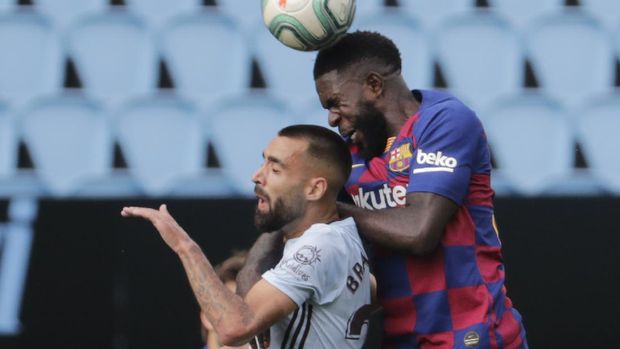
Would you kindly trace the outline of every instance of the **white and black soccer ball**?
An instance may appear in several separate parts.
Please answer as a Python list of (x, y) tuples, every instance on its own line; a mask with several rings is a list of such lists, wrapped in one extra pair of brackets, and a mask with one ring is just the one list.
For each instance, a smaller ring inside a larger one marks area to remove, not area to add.
[(319, 50), (336, 42), (344, 35), (351, 25), (355, 16), (356, 0), (262, 0), (262, 11), (265, 24), (271, 33), (281, 42), (285, 45), (296, 50), (307, 51)]

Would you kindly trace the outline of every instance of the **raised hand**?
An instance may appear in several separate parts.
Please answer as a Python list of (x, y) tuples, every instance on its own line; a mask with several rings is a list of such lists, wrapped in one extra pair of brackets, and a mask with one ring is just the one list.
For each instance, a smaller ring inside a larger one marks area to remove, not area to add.
[(168, 211), (166, 205), (162, 204), (159, 208), (159, 210), (143, 207), (124, 207), (121, 212), (122, 217), (140, 217), (149, 220), (157, 230), (162, 238), (169, 247), (178, 253), (183, 246), (192, 241), (188, 234), (178, 224)]

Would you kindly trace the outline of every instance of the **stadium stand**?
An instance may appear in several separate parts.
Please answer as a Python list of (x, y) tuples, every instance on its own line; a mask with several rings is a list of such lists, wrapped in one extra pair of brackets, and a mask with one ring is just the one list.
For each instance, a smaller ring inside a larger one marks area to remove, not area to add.
[(281, 128), (291, 124), (294, 120), (291, 116), (291, 112), (282, 101), (275, 99), (262, 91), (253, 91), (247, 94), (225, 100), (205, 116), (208, 130), (212, 137), (215, 149), (219, 157), (224, 174), (231, 180), (239, 194), (249, 196), (254, 194), (254, 185), (250, 178), (262, 162), (261, 154), (267, 144)]
[(15, 109), (23, 106), (35, 97), (52, 93), (61, 89), (63, 76), (62, 53), (60, 39), (47, 18), (30, 10), (23, 9), (2, 14), (0, 20), (0, 98), (8, 103), (11, 108)]
[(564, 116), (567, 112), (561, 105), (539, 94), (525, 93), (505, 98), (499, 101), (486, 112), (485, 125), (491, 147), (498, 163), (498, 168), (496, 172), (510, 183), (517, 193), (528, 195), (538, 195), (557, 182), (570, 176), (573, 170), (574, 137), (568, 118)]
[(113, 138), (107, 118), (98, 104), (84, 98), (79, 94), (63, 94), (58, 96), (43, 98), (33, 103), (20, 117), (20, 125), (21, 135), (30, 152), (34, 165), (36, 173), (52, 195), (64, 196), (69, 195), (76, 191), (91, 180), (103, 178), (110, 174), (112, 164), (113, 148)]
[[(251, 69), (251, 56), (249, 46), (245, 38), (231, 19), (212, 9), (207, 9), (194, 14), (178, 16), (167, 24), (160, 34), (158, 42), (162, 56), (167, 63), (173, 79), (175, 87), (179, 93), (205, 108), (210, 107), (215, 101), (228, 95), (237, 95), (246, 91), (250, 87)], [(226, 46), (226, 50), (215, 49)]]
[(15, 126), (13, 118), (7, 106), (0, 104), (0, 178), (5, 178), (14, 174), (17, 167), (17, 135), (15, 131)]
[(613, 48), (609, 35), (597, 21), (580, 10), (566, 11), (551, 16), (542, 18), (532, 27), (527, 36), (528, 52), (535, 74), (541, 87), (551, 96), (560, 101), (570, 108), (574, 108), (580, 105), (590, 97), (611, 90), (614, 84), (615, 62)]
[(584, 10), (591, 13), (593, 15), (600, 21), (605, 24), (608, 28), (613, 29), (617, 28), (620, 24), (620, 1), (614, 0), (580, 0), (580, 3)]
[(252, 2), (250, 6), (248, 6), (248, 0), (216, 0), (217, 8), (224, 13), (233, 18), (247, 37), (251, 37), (253, 34), (256, 28), (264, 27), (262, 15), (261, 4), (259, 1)]
[(255, 38), (252, 45), (255, 58), (258, 64), (267, 88), (270, 93), (286, 102), (291, 106), (295, 106), (302, 102), (302, 104), (310, 100), (317, 100), (316, 94), (316, 90), (312, 73), (316, 53), (312, 52), (308, 52), (296, 51), (286, 47), (279, 42), (266, 30), (257, 30)]
[(522, 48), (517, 35), (508, 22), (490, 12), (481, 10), (447, 19), (437, 33), (435, 43), (437, 55), (449, 88), (453, 93), (466, 101), (476, 110), (481, 110), (489, 106), (492, 101), (501, 96), (511, 94), (519, 90), (523, 84), (524, 68)]
[(14, 6), (15, 2), (15, 0), (0, 0), (0, 12), (4, 11), (8, 11)]
[(177, 0), (173, 1), (165, 0), (125, 0), (125, 3), (128, 9), (145, 20), (153, 29), (157, 29), (173, 17), (178, 15), (196, 12), (202, 7), (202, 0)]
[(401, 9), (421, 21), (424, 26), (427, 30), (436, 30), (442, 22), (451, 15), (458, 14), (472, 10), (475, 6), (475, 0), (407, 0), (405, 1), (400, 1), (399, 4)]
[(116, 134), (123, 153), (127, 162), (129, 172), (137, 179), (139, 184), (148, 195), (165, 195), (185, 178), (199, 175), (204, 167), (206, 157), (207, 141), (204, 136), (197, 111), (192, 104), (177, 97), (172, 94), (157, 94), (132, 101), (122, 108), (116, 116)]
[(490, 5), (492, 10), (505, 17), (511, 21), (512, 25), (521, 30), (526, 28), (538, 17), (548, 14), (559, 12), (563, 7), (565, 0), (487, 0)]
[(616, 194), (620, 194), (620, 156), (620, 139), (617, 135), (617, 131), (620, 130), (620, 91), (614, 93), (596, 98), (587, 103), (581, 112), (578, 122), (579, 129), (578, 134), (579, 140), (587, 159), (592, 175), (599, 179), (605, 188), (610, 192)]
[(109, 6), (109, 0), (33, 0), (35, 8), (35, 10), (50, 18), (56, 28), (61, 31), (68, 29), (73, 23), (82, 17), (90, 14), (103, 12)]
[(382, 12), (385, 8), (384, 3), (386, 2), (383, 0), (366, 0), (362, 1), (356, 1), (356, 12), (354, 22), (355, 26), (355, 22), (364, 17)]
[(417, 20), (393, 7), (385, 8), (385, 11), (359, 19), (354, 24), (354, 29), (377, 31), (386, 35), (392, 39), (396, 44), (401, 52), (401, 56), (404, 57), (402, 71), (403, 76), (410, 86), (418, 88), (430, 88), (433, 84), (433, 54), (429, 39), (428, 33), (424, 31)]
[(158, 79), (157, 58), (152, 35), (142, 20), (123, 9), (114, 9), (106, 12), (84, 18), (71, 28), (68, 34), (67, 45), (68, 53), (75, 63), (79, 77), (87, 94), (92, 97), (104, 102), (106, 106), (114, 108), (123, 102), (135, 96), (145, 95), (154, 90)]

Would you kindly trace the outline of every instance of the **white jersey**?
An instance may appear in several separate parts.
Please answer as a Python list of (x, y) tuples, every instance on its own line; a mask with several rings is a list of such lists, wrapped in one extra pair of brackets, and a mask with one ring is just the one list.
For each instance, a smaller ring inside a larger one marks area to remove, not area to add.
[(329, 224), (314, 224), (300, 237), (286, 241), (282, 258), (277, 266), (263, 274), (264, 279), (287, 295), (299, 306), (297, 310), (272, 326), (270, 349), (293, 348), (324, 348), (328, 349), (341, 348), (362, 348), (366, 337), (368, 313), (370, 309), (371, 291), (368, 260), (354, 222), (351, 218)]

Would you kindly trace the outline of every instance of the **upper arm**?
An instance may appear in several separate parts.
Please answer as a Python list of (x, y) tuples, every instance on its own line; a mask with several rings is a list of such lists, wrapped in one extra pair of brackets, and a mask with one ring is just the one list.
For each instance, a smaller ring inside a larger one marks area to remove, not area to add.
[(297, 308), (297, 304), (286, 294), (262, 278), (250, 290), (245, 298), (245, 301), (254, 315), (251, 327), (253, 333), (259, 333), (269, 327), (280, 319), (291, 313)]

